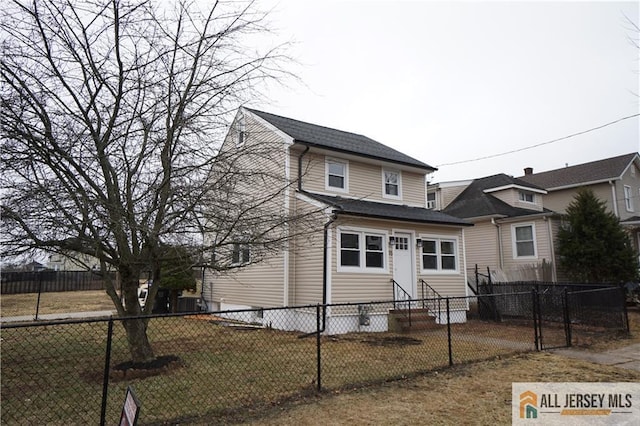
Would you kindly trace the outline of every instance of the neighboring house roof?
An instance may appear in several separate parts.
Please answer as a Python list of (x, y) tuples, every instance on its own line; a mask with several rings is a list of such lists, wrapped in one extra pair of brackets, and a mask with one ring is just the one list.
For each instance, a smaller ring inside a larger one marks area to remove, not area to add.
[(295, 142), (310, 146), (377, 159), (419, 168), (431, 172), (437, 169), (385, 145), (365, 136), (296, 120), (249, 108), (245, 109), (261, 118), (293, 138)]
[(539, 186), (549, 190), (568, 188), (610, 181), (620, 179), (627, 168), (636, 157), (638, 157), (638, 153), (632, 153), (610, 158), (577, 165), (554, 170), (521, 176), (519, 179)]
[(351, 199), (335, 196), (320, 195), (307, 192), (303, 192), (308, 196), (333, 207), (337, 209), (339, 213), (365, 217), (396, 220), (400, 221), (463, 226), (472, 226), (474, 225), (464, 220), (438, 211), (430, 210), (424, 208), (374, 202), (357, 199)]
[(629, 225), (640, 225), (640, 216), (633, 216), (621, 221), (622, 224)]
[[(530, 184), (519, 179), (503, 174), (498, 174), (492, 176), (476, 179), (455, 198), (443, 211), (447, 214), (462, 218), (467, 218), (489, 216), (514, 217), (530, 215), (543, 213), (536, 210), (514, 207), (490, 194), (492, 189), (513, 186), (527, 188), (537, 191), (542, 190), (538, 186)], [(545, 209), (544, 213), (548, 213), (551, 211)]]

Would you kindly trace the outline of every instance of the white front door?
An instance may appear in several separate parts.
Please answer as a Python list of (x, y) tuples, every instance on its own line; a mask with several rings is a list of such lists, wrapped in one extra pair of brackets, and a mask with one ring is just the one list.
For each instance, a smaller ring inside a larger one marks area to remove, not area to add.
[(414, 270), (413, 247), (411, 243), (411, 234), (405, 233), (395, 233), (395, 242), (393, 252), (393, 279), (409, 294), (411, 298), (415, 298), (414, 279), (413, 280)]

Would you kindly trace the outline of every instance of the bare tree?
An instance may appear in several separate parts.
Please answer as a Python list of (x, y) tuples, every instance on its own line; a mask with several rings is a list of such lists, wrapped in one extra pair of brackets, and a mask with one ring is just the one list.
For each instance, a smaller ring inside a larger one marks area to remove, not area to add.
[[(3, 53), (0, 62), (2, 149), (2, 252), (9, 256), (37, 249), (62, 254), (78, 253), (98, 258), (102, 272), (117, 269), (122, 293), (118, 295), (117, 286), (105, 273), (105, 287), (120, 316), (136, 317), (151, 310), (151, 302), (142, 311), (136, 299), (141, 271), (151, 270), (156, 292), (161, 282), (160, 269), (168, 255), (167, 244), (199, 249), (195, 257), (203, 259), (202, 253), (214, 248), (218, 253), (241, 243), (260, 247), (252, 261), (257, 261), (268, 252), (280, 249), (290, 234), (290, 225), (300, 218), (293, 217), (275, 201), (290, 196), (289, 184), (270, 167), (249, 171), (239, 159), (248, 154), (266, 164), (278, 162), (277, 151), (267, 143), (220, 151), (221, 131), (227, 127), (231, 111), (255, 93), (253, 88), (266, 80), (276, 81), (288, 75), (284, 67), (289, 62), (278, 47), (261, 52), (243, 44), (244, 39), (265, 33), (264, 15), (253, 11), (253, 2), (214, 2), (206, 12), (197, 7), (207, 2), (177, 2), (169, 7), (165, 2), (115, 0), (51, 1), (34, 0), (30, 2), (16, 0), (2, 6)], [(145, 319), (123, 320), (133, 361), (144, 362), (155, 358), (147, 336)], [(215, 235), (209, 248), (203, 244), (201, 236), (205, 231)], [(209, 266), (224, 269), (235, 265), (218, 260)]]

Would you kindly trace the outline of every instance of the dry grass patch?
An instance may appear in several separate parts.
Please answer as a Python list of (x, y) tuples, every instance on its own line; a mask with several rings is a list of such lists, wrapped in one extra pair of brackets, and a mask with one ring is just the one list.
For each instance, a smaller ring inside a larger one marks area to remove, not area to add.
[[(39, 314), (52, 314), (57, 313), (80, 312), (115, 310), (113, 303), (104, 290), (93, 290), (91, 291), (55, 292), (43, 292), (40, 297)], [(35, 315), (37, 306), (38, 298), (37, 293), (29, 293), (25, 294), (3, 294), (0, 298), (0, 315), (3, 317), (14, 316)]]
[(237, 423), (246, 424), (277, 425), (311, 425), (320, 424), (339, 425), (362, 424), (383, 424), (406, 425), (417, 424), (446, 425), (450, 424), (469, 425), (491, 424), (504, 425), (511, 424), (511, 383), (540, 381), (561, 382), (595, 382), (608, 381), (615, 382), (640, 380), (640, 373), (566, 358), (548, 353), (528, 353), (507, 358), (462, 365), (441, 371), (429, 373), (422, 377), (346, 392), (335, 392), (316, 397), (310, 397), (293, 403), (285, 407), (274, 408), (267, 416), (242, 420)]

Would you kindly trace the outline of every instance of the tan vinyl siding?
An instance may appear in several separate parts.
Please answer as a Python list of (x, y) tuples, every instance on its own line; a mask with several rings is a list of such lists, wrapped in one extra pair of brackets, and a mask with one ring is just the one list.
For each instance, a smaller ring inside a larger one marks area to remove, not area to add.
[(441, 187), (439, 191), (439, 197), (441, 202), (439, 207), (441, 210), (446, 208), (455, 198), (467, 188), (468, 184), (463, 185), (454, 186), (446, 187)]
[(498, 228), (489, 221), (475, 222), (475, 226), (465, 229), (466, 255), (467, 259), (468, 271), (472, 270), (476, 264), (481, 271), (486, 271), (487, 266), (493, 270), (500, 267), (499, 252)]
[[(307, 152), (303, 157), (303, 189), (312, 192), (341, 196), (366, 199), (368, 200), (403, 204), (422, 207), (426, 206), (425, 193), (425, 179), (424, 174), (407, 171), (393, 165), (385, 166), (341, 158), (339, 154), (329, 155)], [(326, 159), (330, 159), (347, 163), (347, 192), (326, 187)], [(398, 171), (401, 176), (401, 199), (387, 197), (383, 196), (383, 170)], [(291, 161), (292, 179), (296, 179), (298, 175), (298, 161), (302, 152), (299, 148), (291, 149)]]
[[(578, 192), (579, 188), (570, 188), (566, 189), (550, 191), (546, 196), (545, 194), (544, 203), (545, 207), (557, 213), (565, 214), (567, 206), (573, 201)], [(592, 190), (597, 198), (606, 203), (607, 211), (614, 212), (612, 189), (611, 184), (607, 183), (601, 183), (603, 184), (591, 185), (587, 187)], [(624, 192), (618, 192), (617, 196), (618, 196), (623, 198)], [(622, 199), (622, 206), (624, 209), (624, 199)]]
[[(317, 223), (313, 229), (296, 229), (296, 237), (292, 242), (290, 255), (289, 298), (289, 305), (304, 305), (322, 303), (323, 295), (323, 224), (327, 222), (329, 218), (322, 214), (317, 214)], [(297, 198), (294, 202), (297, 211), (318, 212), (318, 207), (309, 204)]]
[(211, 293), (213, 301), (225, 303), (255, 307), (275, 307), (282, 306), (283, 300), (283, 273), (284, 267), (283, 254), (272, 257), (258, 264), (254, 264), (236, 271), (212, 276), (212, 286)]
[[(517, 271), (537, 265), (543, 262), (553, 262), (551, 243), (549, 237), (549, 230), (547, 221), (540, 219), (519, 222), (501, 223), (502, 246), (504, 251), (503, 258), (503, 270), (507, 273), (517, 273)], [(535, 229), (536, 258), (514, 258), (514, 253), (513, 226), (527, 225), (533, 224)]]
[[(264, 126), (249, 114), (245, 114), (245, 139), (243, 145), (238, 146), (237, 120), (232, 124), (219, 155), (220, 162), (226, 161), (228, 169), (222, 170), (219, 175), (213, 174), (211, 178), (231, 186), (233, 196), (247, 201), (241, 207), (255, 206), (254, 214), (261, 214), (276, 220), (285, 218), (285, 199), (291, 196), (291, 190), (283, 190), (287, 184), (285, 171), (286, 148), (282, 138), (270, 129)], [(267, 307), (282, 306), (284, 300), (285, 260), (284, 250), (268, 249), (259, 254), (260, 247), (251, 247), (251, 258), (265, 258), (262, 261), (229, 271), (207, 275), (207, 298), (214, 302), (257, 307)], [(237, 236), (229, 235), (226, 239), (218, 242), (224, 244), (216, 250), (217, 260), (223, 265), (230, 264), (232, 243)], [(229, 169), (237, 174), (231, 182), (223, 180)], [(281, 225), (274, 232), (285, 232)], [(279, 234), (273, 234), (268, 238), (277, 238)], [(265, 226), (270, 226), (268, 221)]]

